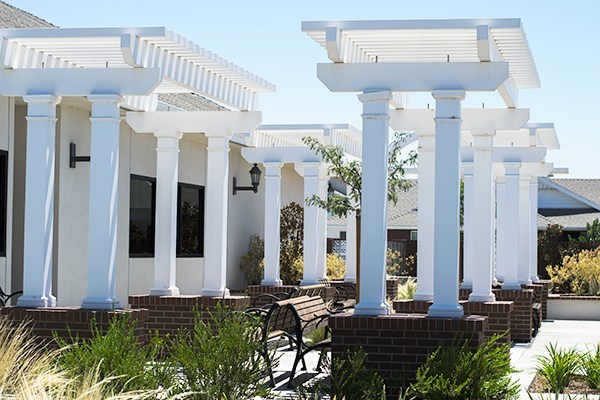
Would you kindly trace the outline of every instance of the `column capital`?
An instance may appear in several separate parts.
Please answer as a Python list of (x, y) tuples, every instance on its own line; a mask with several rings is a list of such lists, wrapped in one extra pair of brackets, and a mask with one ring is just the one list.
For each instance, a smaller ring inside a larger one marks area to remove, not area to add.
[(462, 164), (462, 168), (464, 177), (468, 177), (473, 178), (474, 164), (473, 162), (463, 162)]
[(208, 142), (207, 151), (229, 151), (229, 138), (225, 136), (208, 136)]
[(521, 162), (504, 162), (503, 164), (505, 171), (505, 176), (519, 176), (519, 170), (521, 166)]
[(120, 95), (116, 94), (97, 94), (93, 95), (88, 95), (87, 97), (88, 101), (89, 101), (93, 103), (117, 103), (119, 104), (124, 102), (124, 97)]
[(221, 129), (217, 130), (207, 129), (204, 133), (204, 135), (208, 138), (225, 138), (228, 140), (232, 137), (234, 132), (231, 131), (226, 129)]
[(481, 132), (472, 132), (473, 140), (473, 147), (474, 151), (492, 151), (493, 145), (493, 138), (495, 133), (490, 134)]
[(464, 90), (433, 90), (432, 93), (433, 98), (437, 100), (459, 100), (461, 101), (465, 99), (466, 94)]
[(51, 94), (39, 94), (35, 95), (29, 95), (23, 96), (23, 101), (29, 104), (41, 103), (57, 105), (61, 101), (62, 97)]
[(279, 162), (263, 162), (262, 165), (264, 166), (265, 170), (265, 177), (275, 177), (280, 178), (281, 176), (281, 169), (283, 165), (283, 163), (278, 161)]
[(313, 177), (318, 178), (320, 175), (321, 162), (306, 162), (302, 163), (295, 163), (294, 168), (299, 175), (305, 178), (309, 177)]
[(393, 97), (391, 91), (375, 91), (371, 92), (364, 92), (356, 97), (363, 103), (378, 102), (389, 102)]
[(153, 132), (154, 136), (158, 139), (167, 138), (173, 139), (177, 139), (178, 140), (182, 138), (183, 134), (184, 133), (178, 132), (180, 131), (174, 130), (161, 129)]

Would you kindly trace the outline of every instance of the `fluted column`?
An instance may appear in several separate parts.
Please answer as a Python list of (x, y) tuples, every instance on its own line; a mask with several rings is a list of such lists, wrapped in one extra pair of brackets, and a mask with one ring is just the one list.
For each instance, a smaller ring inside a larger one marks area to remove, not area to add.
[(505, 201), (505, 180), (504, 173), (500, 176), (496, 177), (496, 240), (495, 275), (497, 280), (504, 283), (505, 277), (505, 268), (506, 262), (503, 258), (505, 253), (504, 251), (505, 233), (506, 216), (504, 214), (506, 208)]
[(265, 233), (264, 249), (265, 257), (265, 267), (264, 278), (260, 284), (267, 286), (282, 286), (282, 281), (280, 278), (280, 221), (281, 199), (281, 171), (282, 163), (278, 162), (266, 162), (262, 164), (265, 168), (265, 189), (264, 187), (265, 205), (264, 225)]
[[(319, 207), (318, 214), (318, 244), (317, 267), (317, 278), (320, 280), (327, 280), (326, 266), (327, 244), (327, 210)], [(319, 197), (322, 199), (326, 199), (328, 195), (327, 191), (328, 187), (328, 177), (326, 173), (326, 167), (323, 163), (321, 166), (319, 180)]]
[(501, 261), (503, 265), (504, 277), (503, 289), (520, 289), (521, 285), (519, 281), (519, 223), (520, 219), (519, 214), (519, 170), (521, 166), (521, 162), (509, 162), (504, 164), (505, 173), (504, 182), (504, 192), (503, 196), (499, 197), (498, 208), (499, 223), (498, 230), (498, 261)]
[[(348, 213), (346, 220), (346, 271), (344, 280), (347, 282), (356, 282), (357, 254), (357, 236), (356, 231), (357, 227), (356, 214), (355, 210)], [(350, 190), (348, 187), (347, 194)]]
[(178, 175), (179, 141), (183, 134), (174, 130), (170, 131), (158, 131), (153, 134), (157, 139), (156, 190), (155, 245), (154, 268), (154, 285), (149, 293), (155, 296), (172, 296), (181, 294), (176, 284), (176, 259)]
[(418, 237), (417, 244), (417, 290), (413, 297), (416, 300), (430, 301), (433, 300), (434, 271), (433, 263), (434, 219), (434, 196), (435, 174), (435, 136), (427, 134), (419, 134), (418, 161), (418, 222), (417, 233)]
[(530, 198), (530, 185), (531, 177), (527, 176), (521, 176), (519, 182), (519, 237), (518, 256), (519, 282), (523, 285), (530, 285), (532, 282), (530, 278), (530, 237), (531, 239), (530, 226), (531, 221), (530, 214), (531, 209)]
[(530, 248), (529, 254), (530, 256), (530, 279), (534, 282), (539, 282), (538, 271), (538, 229), (537, 225), (538, 205), (538, 177), (532, 177), (530, 185), (530, 242), (529, 240)]
[(91, 124), (91, 156), (90, 175), (88, 257), (88, 291), (87, 296), (82, 303), (82, 308), (105, 309), (120, 308), (120, 301), (116, 295), (116, 261), (118, 206), (119, 139), (120, 133), (120, 105), (123, 101), (123, 97), (116, 95), (94, 95), (87, 98), (92, 103)]
[(462, 163), (464, 192), (463, 209), (463, 280), (461, 284), (461, 289), (472, 289), (473, 285), (474, 259), (473, 260), (474, 246), (474, 238), (475, 234), (474, 229), (474, 199), (473, 176), (473, 163), (469, 162)]
[(389, 121), (389, 101), (392, 97), (391, 93), (387, 91), (379, 92), (366, 92), (358, 96), (363, 105), (362, 178), (360, 272), (359, 302), (356, 307), (355, 314), (360, 315), (376, 315), (389, 314), (390, 310), (386, 302), (386, 259), (387, 237), (387, 196), (388, 186), (387, 177), (388, 171)]
[(461, 317), (464, 312), (458, 302), (459, 288), (458, 276), (460, 225), (459, 217), (460, 207), (460, 170), (461, 110), (461, 102), (465, 97), (465, 92), (461, 90), (441, 90), (431, 93), (436, 101), (436, 114), (435, 118), (436, 132), (435, 170), (434, 243), (434, 295), (433, 304), (429, 307), (428, 315), (434, 317)]
[(201, 296), (216, 297), (229, 296), (229, 290), (226, 286), (227, 244), (228, 198), (229, 168), (229, 140), (232, 135), (229, 131), (204, 133), (208, 137), (206, 183), (205, 220), (206, 225), (211, 230), (205, 237), (204, 272), (204, 286), (201, 292)]
[(33, 95), (22, 97), (27, 104), (26, 179), (24, 221), (23, 287), (23, 294), (18, 300), (17, 305), (23, 307), (50, 307), (56, 305), (56, 299), (52, 294), (52, 277), (54, 201), (55, 152), (56, 132), (56, 107), (62, 98), (52, 95)]
[(300, 170), (304, 179), (304, 238), (303, 249), (304, 255), (303, 278), (300, 285), (310, 285), (319, 283), (318, 276), (319, 237), (318, 234), (319, 207), (307, 204), (306, 199), (319, 194), (319, 179), (320, 163), (302, 163), (297, 166), (297, 170)]

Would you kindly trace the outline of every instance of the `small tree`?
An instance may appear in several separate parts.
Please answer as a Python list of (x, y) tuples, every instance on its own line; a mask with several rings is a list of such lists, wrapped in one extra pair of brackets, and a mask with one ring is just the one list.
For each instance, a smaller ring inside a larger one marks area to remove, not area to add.
[(304, 211), (302, 206), (294, 202), (292, 202), (281, 209), (280, 222), (280, 276), (284, 284), (296, 284), (302, 279), (302, 271), (301, 264), (297, 261), (303, 259), (303, 237), (304, 229), (303, 225)]
[(537, 268), (542, 271), (546, 271), (547, 267), (561, 265), (564, 251), (563, 229), (561, 225), (557, 224), (550, 224), (545, 231), (539, 234), (538, 239), (538, 264), (543, 268)]
[(600, 242), (600, 219), (596, 219), (590, 223), (586, 223), (586, 232), (580, 235), (578, 239), (579, 242)]

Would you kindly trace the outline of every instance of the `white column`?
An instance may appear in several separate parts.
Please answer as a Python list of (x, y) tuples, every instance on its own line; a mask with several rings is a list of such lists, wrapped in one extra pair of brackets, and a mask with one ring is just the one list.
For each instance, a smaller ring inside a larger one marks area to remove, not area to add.
[(530, 201), (530, 184), (531, 178), (528, 176), (521, 176), (519, 182), (519, 239), (518, 254), (519, 282), (523, 285), (530, 285), (532, 282), (530, 278), (530, 231), (530, 212), (531, 208)]
[(434, 229), (434, 195), (435, 173), (435, 136), (431, 135), (419, 134), (418, 161), (418, 195), (417, 258), (417, 290), (413, 297), (416, 300), (429, 301), (433, 300), (433, 251)]
[(28, 105), (27, 113), (26, 178), (24, 222), (23, 294), (18, 300), (17, 305), (23, 307), (50, 307), (56, 305), (56, 299), (52, 294), (52, 263), (54, 203), (55, 146), (56, 136), (56, 106), (62, 98), (52, 95), (32, 95), (22, 97)]
[(519, 241), (519, 173), (521, 162), (511, 162), (509, 163), (504, 163), (505, 172), (504, 185), (504, 195), (499, 197), (498, 208), (499, 221), (498, 234), (499, 238), (498, 247), (498, 260), (503, 263), (504, 278), (503, 289), (521, 289), (521, 285), (519, 282), (518, 265), (519, 259), (518, 255)]
[(116, 259), (117, 237), (118, 203), (119, 143), (120, 127), (120, 105), (123, 101), (123, 97), (116, 95), (94, 95), (87, 98), (92, 103), (91, 124), (91, 158), (90, 173), (88, 259), (88, 291), (87, 296), (82, 303), (82, 308), (105, 309), (120, 308), (120, 302), (116, 295)]
[(282, 163), (278, 162), (266, 162), (262, 164), (265, 168), (265, 173), (264, 194), (265, 198), (264, 233), (265, 238), (264, 242), (265, 264), (264, 278), (260, 284), (270, 286), (282, 286), (282, 281), (280, 278), (280, 220), (281, 198), (281, 171)]
[(347, 282), (356, 282), (357, 253), (356, 249), (357, 245), (357, 237), (356, 233), (357, 223), (355, 210), (348, 213), (346, 220), (346, 261), (345, 259), (346, 267), (345, 276), (344, 280)]
[(434, 317), (462, 317), (463, 309), (458, 302), (459, 288), (458, 275), (460, 224), (459, 218), (460, 206), (460, 151), (461, 129), (461, 102), (465, 97), (465, 92), (461, 90), (442, 90), (431, 93), (436, 101), (436, 114), (435, 118), (436, 130), (435, 172), (434, 252), (434, 300), (428, 311), (428, 315)]
[(177, 201), (179, 141), (183, 135), (176, 131), (159, 131), (154, 133), (157, 139), (156, 190), (155, 244), (154, 269), (154, 285), (149, 293), (155, 296), (175, 296), (181, 294), (176, 284)]
[(201, 296), (214, 297), (229, 296), (229, 290), (226, 286), (227, 226), (228, 208), (229, 166), (229, 140), (232, 135), (228, 132), (205, 132), (208, 139), (206, 181), (205, 220), (206, 225), (204, 264), (204, 285), (201, 291)]
[(503, 175), (496, 178), (496, 256), (495, 260), (496, 272), (496, 279), (502, 283), (505, 279), (505, 266), (504, 253), (503, 249), (505, 245), (505, 237), (506, 239), (505, 228), (506, 219), (504, 212), (506, 208), (505, 199), (505, 177)]
[(386, 259), (387, 237), (387, 198), (388, 184), (387, 180), (388, 168), (389, 124), (389, 101), (393, 95), (387, 91), (379, 92), (366, 92), (358, 96), (359, 100), (363, 103), (362, 179), (360, 269), (360, 300), (355, 309), (355, 315), (376, 315), (389, 314), (390, 310), (386, 302)]
[(473, 212), (473, 247), (472, 251), (473, 279), (473, 290), (469, 297), (469, 301), (480, 302), (495, 301), (495, 296), (492, 291), (493, 273), (493, 267), (492, 263), (494, 246), (493, 226), (494, 212), (494, 190), (492, 149), (494, 132), (487, 133), (483, 132), (473, 132), (474, 143)]
[(537, 218), (538, 212), (538, 177), (532, 177), (530, 185), (530, 242), (529, 240), (530, 248), (529, 254), (530, 256), (530, 279), (534, 282), (539, 282), (538, 271), (538, 244), (537, 240), (538, 236)]
[(463, 210), (463, 280), (461, 284), (461, 288), (466, 289), (473, 289), (474, 260), (473, 258), (474, 250), (474, 238), (475, 234), (474, 229), (475, 222), (474, 213), (474, 199), (473, 176), (473, 163), (469, 162), (462, 163), (464, 191)]
[(311, 197), (319, 193), (319, 179), (320, 163), (302, 163), (297, 166), (297, 170), (301, 171), (304, 181), (304, 236), (303, 249), (304, 255), (303, 278), (300, 285), (310, 285), (319, 283), (318, 276), (318, 245), (319, 238), (318, 233), (319, 207), (315, 206), (311, 206), (306, 203), (306, 199)]
[[(317, 266), (317, 278), (320, 280), (327, 280), (326, 267), (327, 243), (327, 210), (319, 207), (318, 212), (318, 229), (317, 233), (318, 237)], [(323, 163), (320, 170), (319, 185), (319, 197), (322, 199), (326, 199), (328, 195), (327, 188), (328, 190), (328, 178), (326, 174), (326, 167)]]

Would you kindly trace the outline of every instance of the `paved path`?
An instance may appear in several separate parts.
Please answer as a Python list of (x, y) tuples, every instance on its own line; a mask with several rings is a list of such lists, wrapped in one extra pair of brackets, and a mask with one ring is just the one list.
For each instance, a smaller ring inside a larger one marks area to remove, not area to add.
[[(557, 343), (559, 347), (569, 348), (570, 347), (575, 347), (581, 350), (593, 349), (600, 340), (600, 321), (577, 321), (556, 320), (554, 321), (544, 321), (537, 337), (531, 343), (522, 345), (520, 344), (516, 345), (511, 348), (511, 361), (514, 367), (522, 372), (515, 374), (522, 388), (520, 400), (529, 400), (529, 396), (526, 393), (526, 389), (531, 383), (535, 375), (536, 355), (547, 355), (545, 346), (551, 343)], [(598, 399), (598, 396), (590, 396), (589, 400), (594, 399)], [(535, 397), (536, 400), (540, 397)]]

